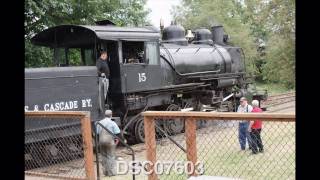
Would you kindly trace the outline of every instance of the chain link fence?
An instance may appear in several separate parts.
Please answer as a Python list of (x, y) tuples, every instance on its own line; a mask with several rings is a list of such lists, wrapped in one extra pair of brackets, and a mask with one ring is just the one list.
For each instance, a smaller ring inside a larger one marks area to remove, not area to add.
[[(156, 115), (145, 117), (146, 159), (144, 159), (145, 155), (136, 154), (136, 160), (142, 163), (147, 160), (152, 163), (144, 167), (146, 173), (151, 169), (156, 170), (147, 176), (141, 173), (135, 176), (135, 179), (188, 179), (190, 175), (201, 175), (225, 177), (240, 179), (295, 179), (295, 129), (294, 114), (269, 114), (267, 118), (264, 113), (210, 113), (204, 116), (195, 112), (186, 113), (176, 112), (164, 113), (158, 111)], [(37, 113), (26, 113), (25, 126), (25, 174), (46, 177), (53, 177), (61, 179), (95, 179), (93, 149), (92, 145), (90, 119), (87, 115), (64, 112), (54, 113)], [(265, 152), (252, 155), (247, 143), (245, 151), (240, 151), (238, 128), (239, 121), (232, 119), (259, 118), (263, 119), (261, 136)], [(104, 177), (100, 165), (100, 179), (130, 179), (134, 177), (130, 174), (111, 177)], [(129, 156), (124, 161), (130, 161), (134, 159)], [(121, 153), (124, 149), (119, 148), (116, 152)], [(132, 145), (133, 150), (137, 148)]]
[(72, 113), (68, 112), (25, 112), (25, 175), (47, 177), (53, 177), (61, 179), (93, 179), (93, 160), (91, 124), (88, 114), (83, 112), (76, 112)]
[[(252, 149), (249, 149), (248, 140), (247, 141), (245, 150), (241, 150), (239, 140), (239, 122), (228, 122), (217, 121), (216, 125), (210, 125), (207, 127), (197, 130), (197, 150), (198, 160), (204, 164), (204, 175), (211, 175), (244, 179), (295, 179), (295, 122), (263, 122), (261, 136), (263, 147), (263, 152), (259, 152), (256, 154), (252, 154)], [(251, 134), (250, 138), (255, 138), (255, 136)]]
[[(186, 174), (179, 174), (179, 172), (171, 171), (169, 170), (176, 167), (170, 167), (173, 162), (183, 162), (187, 161), (186, 154), (186, 145), (184, 129), (184, 118), (173, 118), (165, 120), (162, 119), (156, 120), (155, 126), (156, 136), (156, 159), (159, 163), (157, 164), (158, 176), (161, 179), (168, 179), (183, 180), (187, 179)], [(172, 128), (176, 126), (179, 128)]]
[[(295, 179), (295, 115), (291, 113), (254, 113), (208, 113), (206, 115), (189, 112), (191, 114), (178, 112), (145, 112), (145, 119), (146, 143), (147, 151), (147, 160), (153, 162), (154, 166), (149, 167), (149, 169), (157, 169), (157, 172), (149, 174), (149, 179), (172, 179), (176, 180), (181, 179), (188, 179), (191, 175), (204, 176), (227, 177), (235, 179)], [(261, 136), (263, 147), (263, 151), (256, 154), (252, 154), (252, 149), (250, 149), (247, 141), (245, 150), (241, 150), (239, 140), (239, 121), (237, 119), (242, 120), (246, 118), (251, 120), (255, 119), (263, 119), (262, 126)], [(180, 133), (173, 133), (167, 130), (164, 124), (178, 118), (184, 122), (184, 126)], [(155, 127), (154, 136), (151, 129)]]

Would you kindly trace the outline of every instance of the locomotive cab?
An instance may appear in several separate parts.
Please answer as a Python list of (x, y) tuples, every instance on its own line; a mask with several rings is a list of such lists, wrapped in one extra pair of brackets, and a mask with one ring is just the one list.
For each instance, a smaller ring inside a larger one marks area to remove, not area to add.
[(162, 86), (162, 77), (160, 69), (159, 48), (159, 42), (155, 40), (153, 41), (121, 41), (122, 45), (123, 58), (122, 59), (121, 68), (122, 80), (121, 78), (122, 86), (122, 93), (132, 93), (144, 91), (148, 91), (158, 89)]
[[(100, 119), (103, 115), (105, 108), (111, 108), (115, 114), (113, 116), (123, 116), (126, 110), (126, 103), (124, 97), (125, 95), (161, 87), (162, 79), (160, 68), (159, 55), (159, 32), (151, 27), (132, 28), (128, 27), (118, 27), (111, 25), (84, 26), (80, 25), (62, 25), (49, 28), (35, 35), (31, 40), (32, 44), (49, 47), (53, 49), (53, 61), (57, 68), (49, 67), (46, 72), (50, 74), (59, 67), (59, 72), (62, 68), (70, 78), (67, 84), (66, 77), (59, 76), (59, 73), (53, 73), (51, 77), (57, 80), (52, 83), (56, 89), (63, 88), (66, 90), (54, 99), (46, 98), (48, 102), (57, 100), (61, 95), (65, 101), (68, 96), (84, 96), (83, 89), (75, 87), (70, 87), (70, 84), (78, 83), (81, 78), (86, 80), (80, 81), (84, 86), (88, 86), (88, 91), (92, 104), (92, 109), (80, 109), (91, 111), (94, 120)], [(108, 53), (108, 63), (110, 71), (108, 95), (105, 100), (101, 88), (98, 83), (97, 70), (95, 66), (101, 50), (106, 50)], [(28, 77), (36, 76), (43, 80), (44, 74), (36, 74), (30, 75), (29, 70), (26, 70), (26, 104), (28, 111), (33, 109), (28, 107), (36, 105), (42, 107), (43, 105), (36, 102), (32, 102), (36, 94), (28, 87), (35, 86)], [(43, 82), (37, 81), (38, 85), (45, 83), (45, 79)], [(49, 109), (39, 108), (38, 110), (51, 110)], [(58, 83), (57, 81), (66, 82), (64, 83)], [(78, 75), (75, 71), (79, 72)], [(116, 122), (120, 125), (120, 122)]]

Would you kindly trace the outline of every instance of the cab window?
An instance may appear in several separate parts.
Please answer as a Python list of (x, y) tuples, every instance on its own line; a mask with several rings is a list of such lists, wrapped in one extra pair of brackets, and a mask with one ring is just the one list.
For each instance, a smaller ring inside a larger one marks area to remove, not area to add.
[(94, 66), (95, 64), (94, 56), (93, 53), (93, 49), (73, 48), (55, 48), (54, 51), (54, 59), (56, 66), (62, 67), (65, 66)]
[(86, 66), (95, 66), (95, 62), (94, 53), (93, 49), (82, 49), (82, 56), (83, 60), (82, 60)]
[(123, 62), (124, 64), (139, 63), (154, 65), (158, 65), (159, 63), (159, 50), (158, 43), (156, 42), (146, 42), (128, 41), (124, 41), (122, 42)]
[(122, 43), (123, 61), (124, 64), (139, 63), (145, 63), (144, 54), (144, 42), (128, 41), (123, 41)]
[(59, 66), (67, 66), (67, 62), (66, 51), (68, 51), (64, 48), (55, 48), (54, 51), (54, 60), (56, 65)]
[(159, 64), (159, 60), (158, 43), (156, 42), (146, 42), (145, 49), (146, 55), (145, 57), (148, 63), (148, 64), (153, 65), (157, 65)]

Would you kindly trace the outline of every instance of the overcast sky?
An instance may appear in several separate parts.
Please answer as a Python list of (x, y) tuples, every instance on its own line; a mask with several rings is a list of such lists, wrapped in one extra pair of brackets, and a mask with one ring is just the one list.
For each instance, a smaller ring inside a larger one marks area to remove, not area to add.
[(164, 27), (169, 26), (172, 20), (172, 16), (170, 14), (170, 9), (171, 9), (173, 5), (179, 5), (181, 2), (181, 0), (147, 0), (146, 8), (150, 8), (151, 11), (148, 17), (150, 20), (153, 26), (159, 28), (160, 24), (160, 20), (161, 16), (164, 22)]

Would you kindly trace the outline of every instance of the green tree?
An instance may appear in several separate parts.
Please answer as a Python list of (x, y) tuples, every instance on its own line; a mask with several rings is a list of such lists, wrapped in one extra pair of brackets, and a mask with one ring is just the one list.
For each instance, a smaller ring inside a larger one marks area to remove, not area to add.
[[(52, 50), (45, 48), (32, 45), (30, 42), (31, 37), (48, 27), (65, 24), (95, 24), (95, 21), (106, 19), (111, 20), (119, 26), (139, 26), (144, 25), (148, 22), (146, 18), (149, 11), (144, 9), (145, 0), (97, 0), (93, 1), (87, 0), (25, 0), (25, 67), (34, 67), (49, 66), (54, 64), (49, 62), (51, 59)], [(74, 56), (79, 56), (75, 54)]]
[(289, 88), (295, 88), (295, 0), (272, 0), (266, 1), (250, 0), (246, 0), (247, 8), (247, 16), (251, 25), (252, 31), (258, 36), (266, 40), (266, 54), (265, 59), (262, 65), (262, 69), (263, 81), (279, 83), (283, 84)]
[[(288, 87), (294, 87), (295, 81), (295, 0), (232, 0), (228, 1), (212, 0), (183, 0), (181, 5), (173, 8), (172, 13), (177, 22), (189, 29), (199, 28), (200, 26), (209, 28), (213, 25), (219, 24), (223, 25), (226, 32), (232, 36), (230, 40), (232, 44), (242, 47), (246, 55), (246, 63), (248, 72), (255, 75), (261, 80), (268, 82), (284, 83)], [(265, 45), (261, 50), (260, 44), (258, 40), (262, 40)]]
[(41, 47), (35, 46), (31, 44), (30, 40), (26, 39), (25, 42), (25, 67), (40, 67), (44, 66), (45, 67), (49, 67), (54, 65), (52, 60), (53, 54), (52, 50), (49, 50), (51, 49), (45, 47)]
[(283, 36), (275, 36), (277, 35), (271, 37), (268, 43), (269, 47), (267, 51), (267, 57), (266, 55), (267, 62), (264, 64), (263, 69), (263, 74), (264, 80), (268, 80), (266, 81), (271, 82), (279, 83), (283, 84), (289, 88), (294, 88), (295, 86), (295, 43), (294, 39), (286, 38), (281, 37)]
[(254, 60), (259, 57), (256, 48), (255, 38), (251, 34), (250, 25), (243, 23), (241, 9), (237, 1), (206, 0), (183, 0), (181, 5), (174, 7), (171, 12), (173, 15), (176, 21), (188, 29), (193, 29), (201, 27), (211, 28), (214, 25), (223, 25), (225, 31), (230, 37), (230, 43), (236, 46), (242, 47), (246, 56), (246, 68), (249, 73), (254, 75), (258, 73), (257, 69), (254, 63)]

